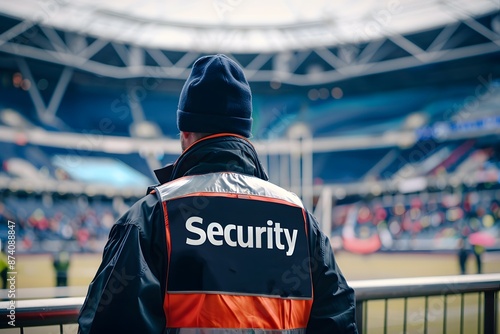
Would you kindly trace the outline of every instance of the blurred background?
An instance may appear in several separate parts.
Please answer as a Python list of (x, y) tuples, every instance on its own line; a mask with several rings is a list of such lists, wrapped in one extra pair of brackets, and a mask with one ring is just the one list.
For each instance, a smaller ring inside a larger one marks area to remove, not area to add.
[(180, 152), (176, 119), (178, 95), (194, 61), (203, 54), (224, 53), (238, 62), (244, 69), (253, 91), (254, 124), (252, 139), (272, 181), (300, 195), (330, 237), (341, 267), (348, 279), (460, 274), (459, 254), (467, 254), (465, 273), (500, 272), (500, 2), (492, 0), (295, 1), (229, 0), (191, 1), (0, 0), (0, 238), (4, 246), (8, 236), (8, 220), (15, 222), (19, 286), (27, 288), (60, 285), (87, 286), (96, 270), (109, 232), (116, 219), (157, 181), (151, 171), (175, 160)]

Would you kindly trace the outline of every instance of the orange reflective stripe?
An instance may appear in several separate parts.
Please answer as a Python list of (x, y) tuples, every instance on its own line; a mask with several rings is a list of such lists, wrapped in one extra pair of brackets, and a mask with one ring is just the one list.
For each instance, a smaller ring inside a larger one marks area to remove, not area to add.
[(171, 250), (171, 246), (170, 229), (168, 215), (167, 211), (166, 202), (164, 202), (162, 203), (163, 207), (164, 219), (165, 224), (166, 238), (167, 252), (168, 260), (170, 260)]
[(269, 330), (259, 329), (242, 329), (212, 328), (180, 328), (175, 330), (175, 334), (229, 334), (227, 333), (236, 334), (252, 334), (256, 333), (263, 334), (306, 334), (306, 328), (297, 329), (277, 330), (273, 329)]
[[(167, 211), (166, 202), (163, 202), (162, 205), (163, 206), (164, 220), (165, 225), (166, 237), (167, 259), (168, 263), (170, 263), (171, 253), (171, 244), (170, 229), (168, 216)], [(164, 308), (165, 316), (167, 316), (165, 304), (166, 302), (166, 298), (164, 301)], [(169, 270), (169, 266), (167, 266), (167, 276), (168, 278)], [(168, 280), (166, 280), (166, 285), (168, 282)]]
[(220, 137), (224, 137), (231, 136), (240, 138), (245, 140), (249, 142), (250, 144), (250, 141), (245, 137), (237, 134), (231, 133), (215, 133), (217, 134), (212, 134), (205, 137), (203, 137), (199, 140), (203, 140)]
[(167, 328), (253, 328), (281, 330), (285, 329), (306, 328), (312, 304), (312, 299), (287, 299), (256, 296), (246, 296), (211, 294), (172, 294), (166, 293), (164, 304)]
[(306, 235), (307, 237), (309, 234), (308, 225), (307, 212), (304, 208), (302, 211), (304, 224), (304, 227)]
[(206, 197), (219, 197), (234, 198), (254, 200), (264, 201), (270, 203), (274, 203), (286, 205), (295, 207), (299, 207), (299, 206), (286, 200), (282, 199), (263, 196), (259, 195), (245, 194), (230, 193), (206, 192), (193, 192), (181, 197), (201, 196)]
[(229, 133), (215, 133), (217, 134), (212, 134), (201, 138), (197, 140), (187, 147), (184, 151), (184, 152), (188, 150), (197, 143), (201, 141), (203, 141), (209, 139), (221, 137), (237, 137), (246, 141), (253, 147), (253, 144), (245, 137), (237, 134)]

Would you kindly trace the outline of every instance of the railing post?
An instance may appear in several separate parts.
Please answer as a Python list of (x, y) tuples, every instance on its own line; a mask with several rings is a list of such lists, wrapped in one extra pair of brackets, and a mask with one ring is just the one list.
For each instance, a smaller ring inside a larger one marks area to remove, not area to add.
[(497, 291), (485, 291), (484, 294), (485, 298), (484, 299), (484, 334), (496, 334), (497, 322), (496, 316), (497, 312)]
[(363, 301), (356, 301), (356, 324), (358, 331), (359, 334), (362, 334), (363, 330)]

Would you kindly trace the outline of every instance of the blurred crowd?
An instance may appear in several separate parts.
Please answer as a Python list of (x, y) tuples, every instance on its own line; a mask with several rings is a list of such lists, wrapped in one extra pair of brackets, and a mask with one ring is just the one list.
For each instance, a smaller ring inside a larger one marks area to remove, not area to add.
[(456, 249), (459, 245), (459, 240), (467, 237), (476, 232), (488, 231), (493, 237), (498, 237), (500, 230), (500, 206), (498, 190), (472, 190), (465, 192), (443, 192), (402, 195), (384, 196), (337, 206), (333, 212), (333, 225), (332, 234), (346, 239), (346, 235), (354, 240), (362, 241), (377, 240), (373, 245), (373, 250), (425, 250)]
[(102, 241), (107, 239), (110, 229), (120, 215), (129, 207), (123, 199), (89, 198), (85, 196), (73, 197), (60, 197), (51, 195), (19, 197), (12, 195), (3, 197), (0, 203), (0, 238), (5, 241), (7, 237), (7, 224), (3, 222), (8, 220), (15, 221), (17, 230), (16, 236), (19, 249), (27, 251), (44, 251), (34, 246), (41, 242), (57, 241), (69, 245), (73, 245), (73, 250), (81, 252), (94, 251), (92, 244), (96, 241)]
[[(500, 190), (489, 189), (458, 192), (447, 191), (403, 195), (399, 194), (387, 195), (338, 204), (333, 209), (332, 237), (344, 240), (341, 247), (355, 251), (357, 246), (351, 249), (345, 240), (350, 239), (360, 242), (361, 252), (370, 252), (380, 250), (429, 250), (458, 249), (459, 240), (479, 231), (489, 231), (498, 236), (500, 229)], [(28, 252), (45, 251), (37, 246), (41, 243), (60, 242), (73, 245), (73, 251), (82, 252), (90, 252), (98, 250), (107, 239), (110, 229), (118, 218), (136, 199), (110, 198), (101, 197), (45, 195), (31, 196), (22, 196), (10, 194), (1, 198), (0, 205), (0, 239), (7, 240), (7, 220), (15, 221), (17, 226), (18, 248)]]

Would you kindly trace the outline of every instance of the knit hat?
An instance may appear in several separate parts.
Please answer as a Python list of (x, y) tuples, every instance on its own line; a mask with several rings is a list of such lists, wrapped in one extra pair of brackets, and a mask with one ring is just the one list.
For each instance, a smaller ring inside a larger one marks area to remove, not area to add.
[(180, 131), (208, 133), (220, 133), (227, 132), (241, 135), (248, 138), (251, 134), (252, 120), (252, 99), (250, 87), (241, 68), (235, 62), (223, 54), (200, 57), (194, 64), (190, 75), (184, 85), (180, 95), (177, 113), (177, 126)]

